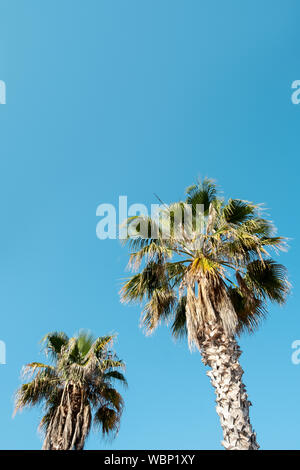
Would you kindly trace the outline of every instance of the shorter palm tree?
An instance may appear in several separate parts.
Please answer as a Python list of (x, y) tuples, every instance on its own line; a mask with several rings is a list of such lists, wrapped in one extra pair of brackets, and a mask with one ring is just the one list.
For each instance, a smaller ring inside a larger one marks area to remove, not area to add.
[(99, 337), (95, 339), (89, 334), (81, 331), (77, 336), (70, 338), (63, 332), (54, 332), (46, 335), (42, 340), (45, 354), (50, 356), (52, 360), (52, 365), (35, 362), (26, 365), (24, 369), (24, 376), (30, 376), (31, 381), (23, 384), (17, 391), (15, 412), (24, 408), (43, 404), (45, 412), (40, 424), (45, 433), (43, 450), (82, 450), (91, 428), (92, 421), (102, 432), (104, 436), (110, 435), (115, 436), (119, 429), (120, 421), (124, 403), (121, 395), (114, 387), (114, 381), (122, 382), (126, 386), (126, 380), (120, 369), (124, 369), (124, 364), (111, 349), (114, 336)]

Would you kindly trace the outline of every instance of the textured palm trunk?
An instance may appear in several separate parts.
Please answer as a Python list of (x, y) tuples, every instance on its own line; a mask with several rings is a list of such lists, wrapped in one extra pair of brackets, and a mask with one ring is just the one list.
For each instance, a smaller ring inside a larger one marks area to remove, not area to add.
[(228, 450), (258, 450), (259, 446), (256, 440), (256, 434), (252, 428), (249, 416), (249, 408), (252, 404), (248, 399), (245, 386), (242, 380), (243, 370), (239, 363), (240, 349), (234, 337), (225, 334), (223, 327), (214, 322), (209, 322), (206, 327), (204, 337), (202, 336), (199, 342), (199, 348), (202, 354), (203, 363), (211, 368), (207, 374), (210, 378), (212, 384), (215, 389), (217, 406), (216, 410), (220, 418), (224, 438), (221, 444)]
[(80, 387), (72, 384), (68, 384), (63, 391), (61, 402), (49, 424), (46, 434), (43, 446), (43, 450), (82, 450), (84, 446), (86, 436), (87, 436), (91, 421), (90, 408), (88, 404), (84, 405), (83, 393)]

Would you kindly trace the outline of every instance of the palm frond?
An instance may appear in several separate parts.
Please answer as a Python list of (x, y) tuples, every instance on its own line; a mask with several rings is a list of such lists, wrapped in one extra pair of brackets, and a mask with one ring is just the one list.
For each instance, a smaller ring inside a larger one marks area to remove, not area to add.
[(229, 199), (228, 203), (223, 207), (223, 216), (226, 222), (230, 224), (234, 224), (236, 225), (244, 223), (250, 219), (256, 212), (257, 208), (254, 204), (247, 201), (236, 199)]
[(59, 384), (59, 380), (57, 374), (49, 369), (50, 370), (44, 371), (39, 371), (34, 379), (30, 382), (21, 385), (16, 394), (15, 405), (15, 413), (20, 410), (26, 407), (31, 407), (41, 403), (45, 400), (49, 399), (56, 388)]
[(204, 214), (207, 214), (211, 203), (217, 198), (217, 190), (215, 182), (211, 179), (205, 178), (203, 182), (199, 181), (195, 185), (189, 186), (186, 190), (187, 197), (186, 198), (186, 203), (191, 204), (195, 208), (197, 204), (204, 206)]
[(139, 268), (143, 260), (147, 264), (153, 261), (156, 262), (163, 260), (161, 259), (166, 259), (172, 256), (172, 253), (170, 249), (157, 241), (151, 241), (151, 242), (136, 252), (131, 253), (129, 260), (128, 267), (135, 270)]
[(113, 406), (118, 412), (121, 412), (124, 406), (124, 402), (122, 397), (119, 392), (118, 393), (116, 389), (108, 387), (105, 387), (101, 392), (101, 397), (104, 398), (109, 406)]
[(187, 300), (186, 296), (182, 296), (184, 297), (181, 297), (177, 304), (175, 312), (175, 317), (173, 322), (171, 328), (172, 333), (175, 338), (182, 338), (187, 336), (188, 332), (187, 333), (186, 316), (186, 304)]
[(264, 299), (268, 298), (272, 301), (275, 301), (281, 304), (285, 302), (286, 297), (289, 292), (290, 288), (287, 278), (287, 272), (285, 267), (271, 259), (268, 259), (263, 261), (257, 260), (250, 262), (247, 266), (246, 281), (256, 294), (259, 297)]
[(82, 357), (86, 356), (92, 347), (95, 341), (95, 339), (91, 333), (90, 331), (84, 330), (80, 330), (78, 335), (77, 336), (77, 344), (78, 350)]
[(22, 373), (23, 377), (27, 376), (31, 375), (30, 376), (34, 375), (37, 371), (44, 370), (45, 373), (47, 373), (47, 371), (52, 372), (55, 370), (53, 366), (44, 364), (45, 363), (33, 362), (28, 364), (23, 368)]
[(237, 333), (240, 334), (244, 332), (252, 333), (256, 331), (266, 316), (266, 309), (265, 304), (262, 300), (255, 297), (252, 293), (248, 293), (237, 287), (231, 287), (231, 285), (228, 289), (229, 296), (237, 315), (238, 320)]
[(151, 298), (146, 304), (142, 312), (141, 319), (141, 328), (142, 326), (147, 334), (150, 334), (155, 330), (162, 320), (167, 321), (170, 317), (172, 313), (172, 309), (176, 299), (175, 295), (173, 291), (174, 290), (163, 288), (152, 290)]
[(123, 286), (120, 292), (121, 294), (121, 298), (124, 303), (135, 301), (141, 302), (145, 298), (149, 299), (154, 291), (159, 288), (166, 283), (165, 271), (163, 263), (151, 261), (145, 267), (142, 272), (138, 274), (131, 277)]
[(112, 380), (116, 380), (121, 382), (124, 386), (128, 386), (127, 380), (126, 379), (124, 375), (120, 372), (116, 370), (111, 370), (111, 371), (104, 373), (103, 378), (105, 380), (111, 381)]
[(53, 333), (48, 333), (41, 341), (45, 348), (46, 353), (50, 353), (51, 355), (54, 359), (56, 358), (58, 354), (60, 354), (62, 348), (66, 346), (68, 343), (69, 339), (65, 333), (63, 332), (51, 332)]
[(120, 417), (119, 413), (105, 405), (98, 408), (94, 415), (94, 423), (96, 427), (100, 427), (104, 436), (108, 436), (112, 432), (115, 436), (119, 429), (120, 421)]

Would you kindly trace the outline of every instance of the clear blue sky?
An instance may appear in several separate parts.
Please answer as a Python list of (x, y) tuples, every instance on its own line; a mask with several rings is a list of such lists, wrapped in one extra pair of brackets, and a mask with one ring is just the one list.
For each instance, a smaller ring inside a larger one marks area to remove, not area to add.
[(299, 430), (300, 412), (299, 399), (300, 367), (291, 363), (291, 343), (300, 337), (299, 311), (296, 298), (299, 273), (297, 247), (299, 235), (298, 198), (300, 107), (291, 103), (291, 82), (300, 78), (299, 55), (299, 2), (290, 0), (205, 1), (199, 0), (87, 0), (0, 0), (0, 78), (7, 84), (7, 105), (0, 105), (0, 197), (1, 211), (0, 252), (0, 338), (7, 344), (7, 365), (0, 365), (0, 449), (40, 449), (41, 441), (37, 431), (39, 411), (26, 411), (12, 419), (13, 393), (18, 386), (21, 366), (29, 361), (41, 360), (39, 339), (51, 330), (64, 330), (70, 335), (82, 328), (89, 328), (97, 335), (118, 331), (117, 352), (126, 361), (129, 388), (125, 395), (126, 407), (119, 436), (113, 443), (104, 444), (98, 436), (89, 438), (87, 448), (128, 449), (220, 449), (221, 432), (214, 406), (214, 394), (197, 353), (190, 354), (185, 343), (175, 344), (164, 327), (152, 337), (145, 338), (138, 326), (139, 308), (121, 306), (118, 293), (128, 255), (118, 241), (101, 241), (96, 238), (96, 207), (101, 202), (116, 203), (119, 195), (128, 195), (128, 203), (152, 204), (156, 192), (167, 203), (182, 197), (184, 189), (200, 175), (214, 177), (227, 195), (265, 203), (281, 234), (292, 238), (290, 251), (280, 259), (288, 266), (294, 289), (286, 308), (271, 306), (268, 319), (256, 336), (241, 338), (245, 379), (252, 404), (251, 417), (262, 448), (277, 449), (300, 448)]

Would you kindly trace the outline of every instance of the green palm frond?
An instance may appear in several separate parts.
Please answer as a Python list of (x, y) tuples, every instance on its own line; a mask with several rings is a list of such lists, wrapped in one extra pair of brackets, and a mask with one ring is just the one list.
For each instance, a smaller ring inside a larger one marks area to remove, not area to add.
[(186, 267), (184, 263), (192, 261), (189, 259), (187, 260), (170, 263), (167, 262), (165, 265), (166, 272), (172, 289), (176, 286), (178, 286), (183, 280), (184, 276), (186, 272)]
[(287, 250), (287, 239), (283, 237), (262, 237), (260, 240), (261, 244), (264, 246), (269, 246), (275, 248), (278, 252), (278, 250), (285, 251)]
[(129, 260), (128, 266), (129, 268), (138, 269), (143, 261), (147, 264), (153, 261), (156, 262), (160, 261), (160, 260), (169, 258), (172, 254), (171, 250), (166, 246), (162, 245), (159, 241), (152, 241), (150, 243), (139, 250), (139, 251), (131, 253)]
[(31, 382), (26, 383), (22, 385), (19, 389), (16, 394), (15, 407), (15, 413), (25, 407), (31, 407), (41, 403), (45, 400), (49, 399), (57, 386), (59, 386), (59, 379), (55, 371), (49, 368), (42, 370), (38, 371), (36, 375)]
[(259, 206), (252, 206), (256, 208), (254, 212), (252, 217), (250, 217), (241, 224), (244, 231), (250, 234), (259, 236), (260, 237), (264, 237), (269, 238), (273, 237), (275, 232), (275, 228), (272, 222), (259, 216), (258, 217)]
[(175, 294), (172, 289), (160, 288), (152, 291), (150, 299), (146, 304), (142, 312), (141, 321), (141, 326), (144, 327), (146, 333), (151, 334), (156, 328), (162, 320), (168, 320), (172, 313), (172, 309), (176, 300)]
[(142, 272), (138, 274), (131, 277), (123, 286), (121, 290), (121, 298), (124, 303), (134, 301), (141, 302), (145, 298), (150, 299), (153, 292), (157, 289), (161, 288), (163, 284), (166, 285), (166, 279), (164, 265), (160, 261), (158, 262), (150, 261), (145, 267)]
[(115, 338), (115, 335), (108, 335), (106, 336), (97, 338), (90, 347), (89, 356), (95, 355), (101, 359), (101, 355), (106, 355), (109, 348), (112, 345)]
[(64, 332), (51, 332), (53, 333), (48, 333), (43, 339), (42, 337), (41, 343), (44, 345), (46, 354), (47, 353), (49, 353), (53, 356), (54, 360), (58, 354), (60, 354), (62, 348), (66, 346), (68, 343), (68, 338), (65, 334)]
[(228, 203), (224, 206), (222, 214), (227, 224), (231, 224), (238, 225), (244, 223), (250, 219), (256, 212), (257, 208), (258, 207), (251, 203), (250, 202), (237, 199), (229, 199)]
[(247, 265), (247, 269), (246, 280), (258, 297), (265, 299), (267, 298), (278, 303), (284, 303), (287, 295), (289, 293), (290, 287), (286, 275), (286, 269), (283, 265), (276, 263), (273, 259), (268, 259), (263, 261), (258, 260), (253, 261)]
[(186, 198), (186, 203), (190, 204), (195, 208), (197, 204), (204, 206), (204, 213), (207, 213), (209, 209), (211, 203), (216, 200), (217, 196), (217, 190), (215, 182), (211, 179), (206, 178), (202, 181), (204, 182), (198, 181), (198, 183), (188, 187), (186, 190), (187, 197)]
[(79, 334), (78, 334), (76, 343), (77, 343), (79, 353), (80, 353), (82, 357), (86, 356), (91, 349), (95, 341), (95, 339), (91, 333), (91, 332), (84, 330), (80, 330)]
[(229, 296), (236, 312), (238, 320), (238, 324), (237, 331), (239, 334), (246, 331), (252, 334), (260, 326), (261, 322), (266, 316), (266, 308), (265, 304), (262, 300), (257, 298), (251, 293), (247, 295), (246, 292), (236, 287), (229, 287), (228, 290)]
[(101, 360), (102, 366), (102, 370), (118, 369), (122, 369), (123, 370), (126, 368), (125, 363), (121, 360), (116, 359), (116, 356), (114, 355), (110, 357), (108, 354), (107, 358)]
[(176, 307), (175, 313), (175, 317), (171, 327), (172, 332), (175, 338), (182, 338), (187, 336), (186, 315), (186, 304), (187, 300), (186, 296), (183, 296), (179, 301)]

